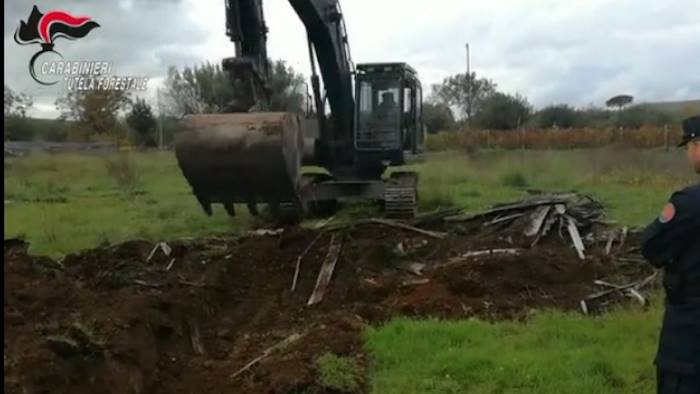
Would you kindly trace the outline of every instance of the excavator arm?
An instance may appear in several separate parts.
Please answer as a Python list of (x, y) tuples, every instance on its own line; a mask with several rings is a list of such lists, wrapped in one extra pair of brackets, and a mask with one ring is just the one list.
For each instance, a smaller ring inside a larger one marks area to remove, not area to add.
[[(312, 84), (320, 129), (319, 148), (319, 161), (323, 163), (338, 161), (351, 150), (354, 106), (352, 76), (354, 69), (351, 59), (344, 20), (338, 0), (289, 0), (290, 4), (304, 25), (307, 33), (312, 71)], [(268, 28), (265, 23), (262, 0), (226, 0), (226, 18), (227, 34), (235, 45), (237, 57), (224, 59), (224, 67), (228, 71), (234, 85), (235, 100), (231, 112), (247, 112), (253, 109), (268, 110), (270, 102), (268, 84), (270, 76), (270, 68), (266, 49)], [(319, 68), (325, 92), (321, 90), (319, 77), (316, 72), (316, 62)], [(326, 99), (330, 108), (330, 117), (325, 114)]]
[[(342, 161), (344, 155), (351, 150), (354, 107), (352, 79), (354, 68), (351, 60), (344, 20), (338, 0), (288, 0), (306, 28), (311, 53), (315, 53), (323, 81), (326, 95), (331, 111), (333, 125), (320, 124), (321, 136), (320, 141), (324, 147), (323, 151), (332, 156), (335, 161)], [(320, 116), (320, 121), (324, 123), (323, 100), (319, 100), (320, 92), (318, 88), (318, 79), (314, 70), (312, 77), (312, 84), (314, 88), (314, 94), (317, 98), (317, 112)], [(311, 56), (312, 66), (315, 59)]]
[(233, 85), (234, 99), (230, 106), (230, 112), (247, 112), (254, 108), (263, 111), (269, 109), (270, 99), (270, 93), (267, 86), (270, 75), (270, 67), (267, 52), (267, 31), (262, 4), (262, 0), (225, 0), (226, 14), (226, 33), (235, 46), (235, 57), (223, 59), (223, 67), (227, 71)]

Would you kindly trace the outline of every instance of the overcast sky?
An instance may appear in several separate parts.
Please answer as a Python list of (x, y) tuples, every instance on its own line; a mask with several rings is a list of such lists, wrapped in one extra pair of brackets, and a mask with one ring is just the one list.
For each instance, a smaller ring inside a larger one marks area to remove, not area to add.
[[(469, 41), (472, 51), (472, 68), (481, 76), (493, 79), (504, 92), (523, 94), (538, 108), (555, 103), (566, 103), (577, 106), (600, 105), (610, 96), (621, 93), (633, 94), (639, 101), (699, 99), (700, 92), (700, 0), (441, 0), (419, 1), (395, 0), (341, 0), (349, 32), (350, 45), (355, 62), (404, 61), (416, 67), (426, 88), (448, 75), (465, 71), (465, 43)], [(89, 15), (102, 26), (79, 41), (58, 40), (57, 48), (66, 59), (112, 60), (114, 74), (147, 76), (152, 78), (150, 98), (161, 82), (169, 65), (191, 65), (208, 60), (218, 62), (224, 57), (233, 55), (233, 48), (224, 32), (224, 0), (35, 0), (39, 10), (62, 9), (76, 15)], [(35, 1), (5, 0), (4, 5), (4, 82), (15, 90), (35, 96), (34, 116), (52, 117), (57, 115), (53, 104), (61, 88), (40, 86), (30, 78), (26, 65), (39, 46), (18, 46), (12, 38), (20, 20), (28, 17)], [(286, 0), (265, 0), (266, 19), (270, 30), (268, 47), (271, 58), (287, 60), (298, 71), (308, 74), (309, 67), (303, 26)]]

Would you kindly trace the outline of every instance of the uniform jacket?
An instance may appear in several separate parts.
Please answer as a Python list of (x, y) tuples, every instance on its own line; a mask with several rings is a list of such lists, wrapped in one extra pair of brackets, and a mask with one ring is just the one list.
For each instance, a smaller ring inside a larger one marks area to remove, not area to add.
[(700, 374), (700, 185), (694, 185), (674, 194), (659, 218), (649, 225), (643, 233), (642, 253), (651, 263), (664, 270), (664, 286), (666, 293), (666, 305), (656, 363), (659, 368), (683, 374)]

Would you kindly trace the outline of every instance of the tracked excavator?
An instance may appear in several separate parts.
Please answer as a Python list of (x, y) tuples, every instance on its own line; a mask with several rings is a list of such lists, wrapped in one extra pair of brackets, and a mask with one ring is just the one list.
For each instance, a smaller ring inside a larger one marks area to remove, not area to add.
[[(266, 47), (268, 30), (265, 22), (262, 0), (225, 0), (226, 32), (235, 47), (235, 57), (224, 59), (222, 63), (233, 85), (234, 99), (225, 113), (192, 115), (184, 117), (182, 130), (176, 137), (175, 150), (179, 165), (197, 200), (208, 215), (212, 215), (212, 204), (221, 203), (229, 215), (235, 215), (235, 204), (246, 204), (252, 215), (258, 215), (258, 204), (267, 204), (274, 216), (287, 208), (304, 214), (310, 211), (332, 209), (340, 200), (369, 199), (383, 202), (386, 217), (407, 218), (415, 216), (417, 204), (417, 175), (412, 172), (395, 172), (385, 177), (387, 167), (403, 165), (421, 153), (425, 133), (422, 114), (422, 87), (414, 69), (404, 63), (353, 64), (343, 14), (338, 0), (287, 0), (306, 29), (311, 69), (311, 84), (314, 109), (303, 113), (270, 112), (270, 66)], [(302, 172), (302, 166), (321, 167), (328, 172)]]

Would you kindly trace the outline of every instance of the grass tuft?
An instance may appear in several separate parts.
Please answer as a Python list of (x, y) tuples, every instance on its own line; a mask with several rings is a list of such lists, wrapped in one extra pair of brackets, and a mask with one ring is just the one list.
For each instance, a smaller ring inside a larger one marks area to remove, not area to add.
[(323, 387), (332, 390), (348, 393), (356, 392), (360, 389), (361, 383), (361, 370), (353, 358), (338, 356), (331, 353), (325, 353), (317, 359), (316, 365), (318, 372), (318, 383)]
[(127, 199), (132, 200), (137, 194), (139, 186), (139, 170), (133, 158), (128, 154), (124, 153), (116, 156), (105, 159), (105, 166), (107, 173), (115, 182), (118, 188)]
[(508, 187), (519, 189), (525, 188), (529, 186), (529, 183), (525, 175), (518, 171), (514, 170), (506, 173), (502, 175), (501, 180), (502, 185)]

